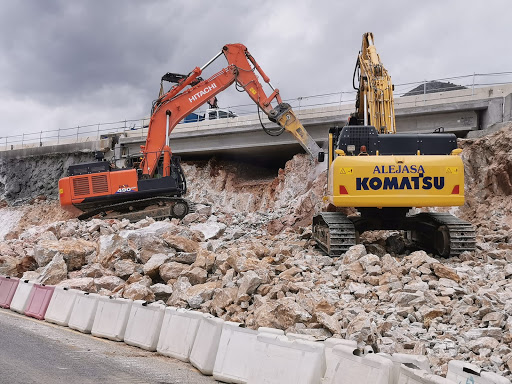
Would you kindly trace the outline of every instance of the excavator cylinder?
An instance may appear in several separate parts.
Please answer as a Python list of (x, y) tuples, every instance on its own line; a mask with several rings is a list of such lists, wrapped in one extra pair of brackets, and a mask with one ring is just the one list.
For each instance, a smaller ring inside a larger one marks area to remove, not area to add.
[(221, 51), (216, 55), (209, 61), (200, 68), (201, 72), (202, 71), (206, 68), (212, 63), (220, 56), (223, 54), (223, 51)]
[(171, 150), (169, 146), (165, 144), (163, 151), (164, 152), (163, 165), (164, 169), (163, 170), (163, 177), (167, 177), (171, 175)]

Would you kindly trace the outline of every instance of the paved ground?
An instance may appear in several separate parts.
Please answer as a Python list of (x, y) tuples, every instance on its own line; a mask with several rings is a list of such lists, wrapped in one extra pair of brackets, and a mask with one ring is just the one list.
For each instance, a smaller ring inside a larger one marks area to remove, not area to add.
[(205, 377), (189, 364), (121, 343), (97, 338), (63, 327), (26, 317), (5, 309), (0, 309), (0, 383), (21, 383), (25, 384), (40, 383), (49, 384), (58, 383), (75, 384), (120, 383), (216, 383), (211, 377)]

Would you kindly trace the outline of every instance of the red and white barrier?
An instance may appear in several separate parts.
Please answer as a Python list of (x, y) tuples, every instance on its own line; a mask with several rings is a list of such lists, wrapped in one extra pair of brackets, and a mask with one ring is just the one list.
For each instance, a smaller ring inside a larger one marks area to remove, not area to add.
[(9, 308), (19, 283), (19, 279), (15, 277), (4, 276), (0, 276), (0, 307), (8, 309)]
[(43, 284), (34, 284), (34, 286), (29, 297), (25, 311), (25, 316), (33, 317), (40, 320), (44, 319), (46, 312), (54, 291), (55, 286), (47, 286)]

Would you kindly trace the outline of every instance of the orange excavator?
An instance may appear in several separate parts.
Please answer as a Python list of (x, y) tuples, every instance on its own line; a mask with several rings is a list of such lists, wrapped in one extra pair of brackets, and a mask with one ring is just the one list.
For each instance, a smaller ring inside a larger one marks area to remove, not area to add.
[[(59, 180), (59, 194), (62, 207), (69, 210), (77, 208), (83, 212), (78, 218), (85, 219), (98, 215), (105, 218), (127, 218), (132, 221), (139, 220), (147, 216), (158, 218), (172, 217), (181, 218), (188, 214), (192, 207), (191, 203), (182, 197), (186, 193), (187, 187), (185, 176), (180, 165), (180, 158), (172, 155), (169, 145), (169, 135), (178, 123), (191, 113), (233, 84), (240, 90), (246, 91), (249, 96), (268, 117), (270, 121), (278, 124), (280, 128), (270, 129), (262, 127), (269, 135), (277, 135), (286, 130), (292, 134), (306, 151), (315, 159), (323, 161), (323, 152), (297, 119), (289, 104), (283, 103), (278, 90), (273, 87), (268, 77), (243, 44), (228, 44), (214, 57), (200, 68), (196, 67), (187, 75), (168, 73), (162, 77), (162, 82), (167, 81), (176, 84), (165, 94), (162, 85), (159, 98), (153, 103), (146, 144), (141, 147), (141, 161), (126, 168), (118, 168), (105, 161), (73, 165), (68, 168), (68, 176)], [(229, 65), (204, 81), (200, 76), (204, 70), (221, 55), (225, 56)], [(267, 96), (255, 71), (273, 91)]]

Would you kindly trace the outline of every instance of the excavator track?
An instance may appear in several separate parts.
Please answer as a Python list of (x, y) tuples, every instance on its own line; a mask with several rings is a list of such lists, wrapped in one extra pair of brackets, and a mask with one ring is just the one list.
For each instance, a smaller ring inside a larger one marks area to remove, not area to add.
[(457, 256), (466, 251), (474, 251), (476, 244), (475, 229), (471, 224), (448, 213), (424, 213), (426, 212), (410, 216), (406, 219), (411, 223), (412, 240), (416, 246), (422, 249), (432, 250), (443, 257), (450, 257)]
[(147, 217), (151, 217), (156, 220), (168, 218), (176, 218), (180, 219), (190, 213), (194, 212), (195, 208), (195, 204), (185, 199), (177, 197), (155, 197), (114, 204), (101, 207), (81, 214), (77, 219), (84, 220), (96, 217), (104, 219), (127, 219), (134, 223)]
[(332, 257), (340, 256), (349, 249), (349, 248), (357, 243), (355, 227), (351, 220), (344, 214), (337, 212), (321, 212), (313, 218), (313, 225), (312, 230), (314, 239), (322, 250)]

